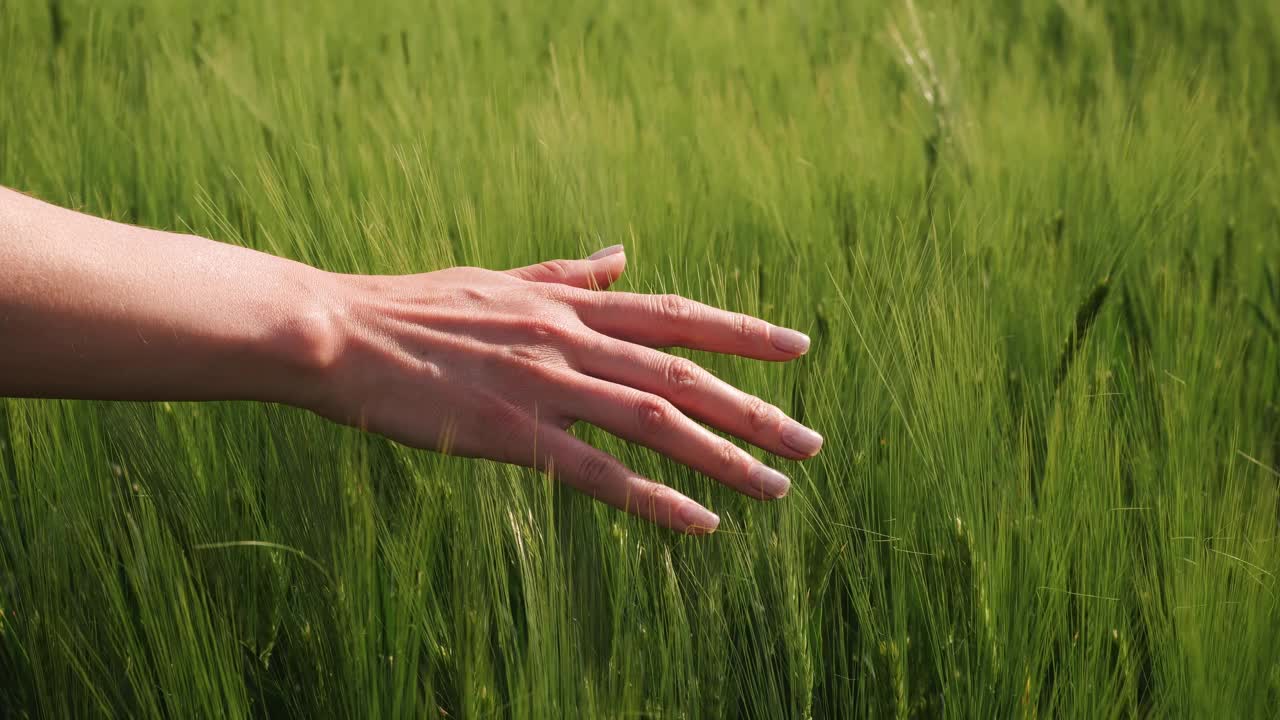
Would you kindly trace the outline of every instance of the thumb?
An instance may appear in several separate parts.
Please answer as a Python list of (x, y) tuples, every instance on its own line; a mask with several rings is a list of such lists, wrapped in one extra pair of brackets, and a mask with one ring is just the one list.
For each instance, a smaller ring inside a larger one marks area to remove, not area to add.
[(602, 249), (585, 259), (575, 260), (552, 260), (524, 267), (508, 270), (507, 274), (528, 281), (562, 284), (587, 289), (605, 289), (615, 281), (623, 272), (626, 262), (625, 252), (622, 245), (615, 245)]

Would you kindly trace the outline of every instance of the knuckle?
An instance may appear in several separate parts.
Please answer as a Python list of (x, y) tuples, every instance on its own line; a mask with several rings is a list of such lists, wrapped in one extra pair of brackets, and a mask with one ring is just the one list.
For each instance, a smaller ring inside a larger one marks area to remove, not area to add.
[(672, 422), (674, 410), (673, 406), (667, 401), (657, 397), (647, 396), (642, 396), (635, 402), (637, 421), (638, 425), (642, 432), (649, 434), (657, 433), (668, 428)]
[(565, 278), (572, 272), (572, 262), (561, 259), (547, 260), (539, 264), (539, 268), (545, 276), (556, 278)]
[(611, 350), (612, 338), (604, 338), (582, 327), (570, 332), (563, 341), (560, 346), (558, 355), (563, 365), (576, 369), (581, 368), (589, 358), (604, 356)]
[(486, 403), (477, 411), (478, 429), (482, 432), (493, 432), (498, 433), (505, 437), (513, 435), (525, 424), (525, 416), (522, 410), (515, 405), (500, 399), (496, 399)]
[(667, 361), (665, 374), (668, 386), (674, 391), (686, 392), (696, 389), (699, 384), (701, 369), (691, 361), (677, 357), (672, 357)]
[(742, 460), (739, 449), (733, 443), (726, 441), (722, 441), (717, 452), (718, 459), (722, 467), (729, 470), (733, 470), (742, 465)]
[(679, 323), (687, 321), (692, 315), (692, 306), (689, 300), (679, 295), (671, 294), (655, 295), (656, 314), (667, 322)]
[(762, 400), (754, 397), (747, 402), (747, 413), (751, 427), (757, 431), (766, 429), (777, 424), (780, 413), (778, 409)]
[(547, 367), (557, 361), (559, 357), (555, 352), (538, 345), (514, 345), (507, 347), (504, 351), (511, 365), (519, 369), (530, 372), (535, 372)]
[(590, 495), (597, 496), (602, 493), (612, 475), (613, 466), (607, 457), (594, 453), (587, 453), (579, 461), (576, 470), (578, 479), (582, 490)]
[(467, 300), (475, 304), (492, 304), (496, 299), (496, 295), (491, 289), (483, 287), (468, 287), (463, 289), (462, 296)]
[(763, 322), (756, 318), (743, 314), (734, 314), (733, 323), (733, 328), (736, 335), (742, 340), (749, 342), (759, 339), (764, 335), (764, 327)]
[(560, 349), (545, 343), (526, 342), (491, 350), (483, 356), (484, 367), (497, 377), (509, 382), (540, 385), (558, 385), (568, 365), (567, 356)]
[(550, 317), (536, 317), (528, 319), (525, 323), (526, 329), (535, 341), (542, 343), (552, 343), (560, 341), (568, 337), (569, 331), (565, 324)]
[(661, 515), (660, 509), (668, 500), (672, 493), (667, 487), (659, 484), (652, 484), (642, 488), (628, 500), (629, 510), (651, 520), (660, 519)]
[(590, 295), (583, 295), (590, 292), (579, 288), (561, 283), (541, 283), (537, 289), (543, 297), (562, 306), (575, 309), (586, 300), (590, 299)]

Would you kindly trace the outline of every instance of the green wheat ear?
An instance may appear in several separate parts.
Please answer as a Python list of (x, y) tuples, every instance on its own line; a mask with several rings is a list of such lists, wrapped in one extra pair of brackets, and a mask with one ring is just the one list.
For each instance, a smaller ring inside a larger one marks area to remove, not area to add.
[(1110, 291), (1110, 278), (1105, 278), (1095, 286), (1076, 312), (1072, 329), (1065, 341), (1053, 378), (1053, 384), (1056, 391), (1068, 374), (1076, 356), (1083, 344), (1089, 331), (1096, 319)]
[[(1246, 298), (1245, 303), (1254, 319), (1273, 341), (1280, 342), (1280, 289), (1277, 285), (1274, 274), (1269, 266), (1262, 267), (1265, 289), (1262, 302)], [(1269, 309), (1265, 308), (1263, 303), (1270, 301)]]

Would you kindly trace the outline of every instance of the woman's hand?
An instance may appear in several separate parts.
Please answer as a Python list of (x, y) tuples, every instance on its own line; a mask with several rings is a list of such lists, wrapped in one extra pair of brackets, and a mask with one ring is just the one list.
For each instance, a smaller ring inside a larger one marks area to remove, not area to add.
[(0, 337), (0, 396), (121, 400), (249, 400), (290, 403), (417, 447), (538, 467), (598, 499), (676, 530), (706, 533), (718, 526), (717, 516), (669, 488), (638, 476), (611, 457), (565, 432), (578, 419), (642, 444), (756, 498), (784, 496), (790, 481), (695, 422), (700, 420), (786, 458), (801, 459), (817, 454), (823, 439), (760, 399), (741, 393), (690, 362), (651, 348), (680, 346), (781, 362), (805, 353), (809, 340), (802, 334), (675, 296), (600, 292), (622, 273), (626, 261), (620, 245), (579, 261), (554, 261), (503, 273), (464, 267), (411, 276), (334, 275), (282, 258), (196, 236), (136, 227), (87, 216), (0, 187)]
[(677, 346), (776, 361), (791, 360), (806, 352), (810, 341), (803, 334), (676, 296), (601, 292), (625, 269), (625, 255), (618, 245), (584, 260), (550, 262), (505, 272), (463, 267), (410, 276), (327, 275), (318, 296), (332, 298), (323, 340), (310, 344), (320, 376), (311, 378), (296, 402), (333, 420), (376, 432), (410, 446), (546, 469), (571, 486), (609, 504), (677, 531), (708, 534), (718, 526), (719, 517), (680, 493), (636, 474), (615, 458), (573, 437), (565, 429), (581, 419), (624, 439), (647, 446), (754, 498), (771, 499), (786, 495), (790, 480), (699, 424), (704, 422), (780, 456), (802, 460), (819, 452), (823, 438), (768, 403), (733, 388), (690, 361), (652, 349)]

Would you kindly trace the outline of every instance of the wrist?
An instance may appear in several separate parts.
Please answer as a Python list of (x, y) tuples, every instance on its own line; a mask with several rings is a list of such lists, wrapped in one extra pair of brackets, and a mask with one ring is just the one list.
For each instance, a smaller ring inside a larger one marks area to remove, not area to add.
[(268, 365), (273, 371), (261, 374), (267, 385), (262, 388), (261, 399), (315, 410), (322, 402), (321, 394), (339, 361), (344, 343), (344, 304), (342, 300), (340, 276), (301, 263), (289, 262), (284, 271), (280, 286), (283, 297), (281, 305), (284, 309), (265, 343)]

